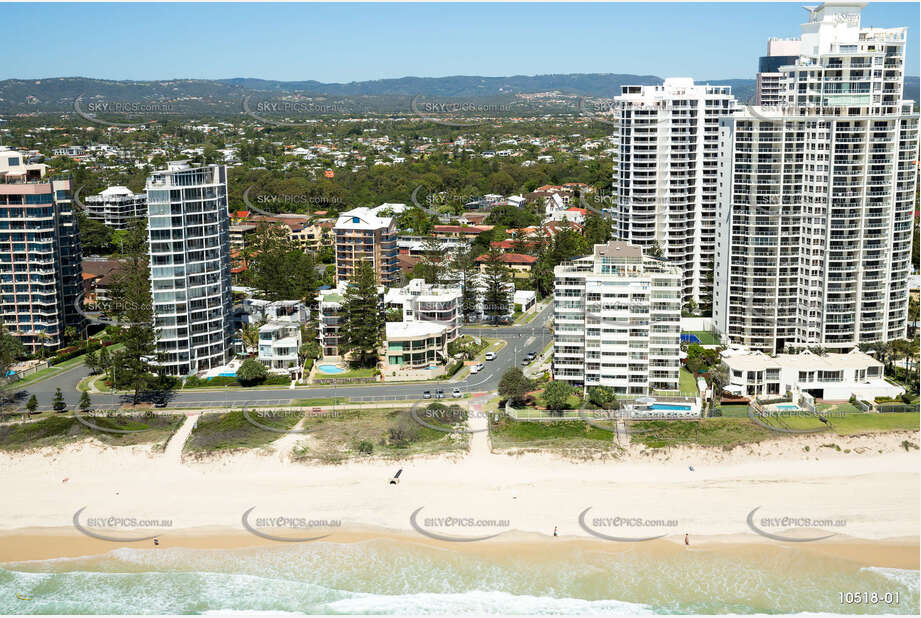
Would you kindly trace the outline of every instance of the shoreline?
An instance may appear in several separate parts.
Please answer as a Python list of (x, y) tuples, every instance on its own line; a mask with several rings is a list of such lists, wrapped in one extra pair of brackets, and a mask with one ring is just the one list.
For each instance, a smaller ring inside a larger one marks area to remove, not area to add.
[(919, 538), (860, 539), (843, 535), (814, 543), (777, 542), (752, 534), (709, 535), (695, 536), (689, 547), (684, 546), (682, 534), (646, 542), (619, 543), (586, 536), (567, 535), (556, 537), (546, 534), (511, 530), (491, 539), (474, 543), (455, 543), (436, 540), (408, 531), (356, 526), (338, 530), (321, 540), (304, 543), (287, 543), (259, 538), (241, 529), (206, 527), (172, 530), (159, 535), (157, 547), (150, 541), (118, 543), (91, 538), (72, 528), (30, 528), (0, 531), (0, 568), (25, 567), (51, 561), (99, 557), (119, 549), (166, 551), (170, 549), (245, 551), (253, 549), (290, 548), (313, 543), (354, 544), (373, 542), (388, 542), (413, 545), (487, 557), (501, 556), (513, 551), (518, 556), (545, 556), (550, 543), (556, 549), (573, 549), (610, 554), (645, 552), (666, 557), (677, 552), (692, 551), (744, 556), (760, 548), (793, 551), (845, 561), (858, 566), (919, 570)]

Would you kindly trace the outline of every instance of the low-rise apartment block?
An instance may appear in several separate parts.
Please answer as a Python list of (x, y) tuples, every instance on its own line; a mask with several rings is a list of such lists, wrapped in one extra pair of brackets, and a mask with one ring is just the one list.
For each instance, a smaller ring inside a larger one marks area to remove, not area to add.
[(86, 218), (97, 221), (113, 229), (120, 230), (127, 229), (131, 222), (145, 218), (147, 214), (147, 194), (136, 194), (126, 187), (122, 186), (113, 186), (104, 190), (98, 195), (87, 196), (84, 200)]

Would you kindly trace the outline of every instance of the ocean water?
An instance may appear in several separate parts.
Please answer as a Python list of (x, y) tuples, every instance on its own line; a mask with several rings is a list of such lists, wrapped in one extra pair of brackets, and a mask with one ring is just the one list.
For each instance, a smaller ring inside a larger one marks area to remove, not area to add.
[[(631, 546), (620, 551), (601, 550), (585, 545), (547, 542), (545, 549), (516, 552), (513, 545), (501, 551), (472, 551), (383, 539), (350, 543), (315, 542), (293, 546), (222, 550), (175, 548), (121, 548), (100, 556), (8, 563), (0, 567), (0, 614), (197, 614), (263, 611), (302, 614), (619, 614), (732, 613), (919, 614), (919, 571), (869, 567), (778, 545), (755, 545), (734, 552), (718, 546), (680, 548)], [(841, 605), (840, 591), (899, 592), (900, 605)]]

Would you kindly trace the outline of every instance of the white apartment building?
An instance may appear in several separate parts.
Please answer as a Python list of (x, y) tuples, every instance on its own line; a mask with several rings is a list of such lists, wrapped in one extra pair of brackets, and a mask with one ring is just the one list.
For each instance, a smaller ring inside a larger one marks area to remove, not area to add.
[(769, 353), (815, 345), (843, 352), (865, 343), (902, 338), (906, 335), (912, 216), (917, 181), (918, 116), (902, 98), (906, 28), (860, 28), (860, 2), (827, 2), (810, 10), (809, 21), (802, 26), (800, 57), (794, 65), (783, 66), (786, 102), (784, 108), (754, 108), (720, 122), (720, 220), (714, 300), (714, 325), (733, 342)]
[(643, 255), (642, 247), (619, 241), (596, 245), (592, 255), (571, 260), (555, 268), (553, 378), (582, 386), (610, 386), (618, 393), (646, 395), (664, 391), (677, 394), (680, 390), (680, 330), (682, 295), (682, 270), (664, 261)]
[(88, 196), (84, 199), (85, 213), (88, 218), (102, 223), (108, 227), (119, 230), (126, 229), (132, 221), (143, 218), (147, 216), (147, 194), (135, 194), (125, 186), (113, 186), (104, 190), (98, 195)]
[(412, 279), (404, 288), (390, 288), (385, 295), (384, 302), (386, 309), (397, 308), (402, 310), (403, 322), (429, 322), (443, 327), (447, 342), (453, 341), (458, 337), (462, 319), (462, 288), (458, 285), (443, 286), (426, 284), (424, 279)]
[(223, 366), (232, 356), (232, 326), (226, 167), (221, 165), (192, 167), (185, 162), (171, 162), (166, 170), (158, 171), (148, 178), (146, 186), (148, 196), (150, 268), (157, 361), (169, 375), (183, 376)]
[(65, 344), (65, 328), (72, 327), (81, 339), (85, 336), (86, 321), (81, 311), (83, 291), (81, 249), (77, 220), (71, 199), (72, 181), (70, 177), (50, 177), (46, 164), (28, 164), (25, 154), (0, 145), (0, 321), (10, 333), (18, 338), (28, 352), (35, 353), (41, 350), (49, 354)]
[(270, 372), (280, 374), (300, 373), (299, 351), (302, 341), (301, 324), (288, 321), (273, 321), (265, 324), (259, 328), (258, 359)]
[(759, 58), (759, 65), (756, 80), (755, 104), (761, 106), (773, 106), (785, 104), (784, 89), (784, 74), (779, 71), (781, 66), (795, 64), (799, 57), (800, 42), (798, 38), (781, 39), (772, 37), (768, 42), (767, 49), (767, 55)]
[(737, 106), (729, 86), (695, 85), (691, 78), (668, 78), (660, 86), (622, 86), (622, 94), (613, 100), (616, 148), (614, 160), (614, 190), (616, 205), (611, 208), (618, 238), (641, 247), (660, 246), (663, 256), (683, 268), (682, 295), (684, 302), (707, 300), (713, 291), (710, 277), (714, 264), (715, 232), (716, 227), (719, 120), (732, 114)]

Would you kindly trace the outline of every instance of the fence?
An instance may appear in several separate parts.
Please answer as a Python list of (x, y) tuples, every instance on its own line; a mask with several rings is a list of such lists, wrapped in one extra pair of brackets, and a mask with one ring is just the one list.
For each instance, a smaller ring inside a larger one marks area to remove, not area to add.
[(3, 383), (12, 383), (21, 380), (30, 375), (50, 367), (49, 361), (45, 361), (30, 368), (25, 369), (5, 377)]
[(507, 400), (505, 410), (507, 415), (517, 421), (526, 421), (549, 422), (564, 420), (602, 421), (609, 420), (686, 420), (699, 418), (699, 414), (682, 414), (665, 411), (659, 411), (655, 412), (630, 408), (622, 408), (618, 410), (585, 409), (573, 410), (514, 409)]

